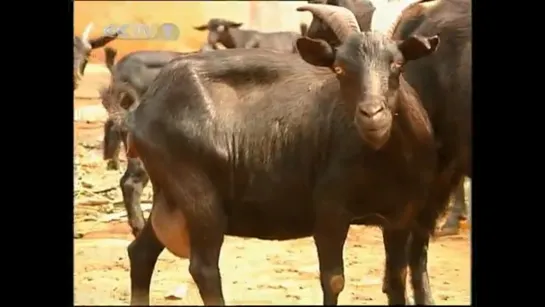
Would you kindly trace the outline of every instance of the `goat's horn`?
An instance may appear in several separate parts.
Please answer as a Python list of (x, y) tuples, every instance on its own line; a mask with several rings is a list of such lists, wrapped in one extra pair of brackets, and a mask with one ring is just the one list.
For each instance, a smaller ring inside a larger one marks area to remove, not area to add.
[(308, 4), (297, 8), (297, 11), (308, 11), (325, 22), (331, 28), (338, 38), (340, 42), (344, 42), (348, 36), (348, 35), (354, 32), (360, 33), (361, 31), (355, 16), (351, 11), (343, 7), (323, 4)]
[(86, 27), (82, 35), (82, 40), (87, 43), (88, 43), (88, 38), (91, 31), (93, 27), (93, 23), (91, 21)]
[(438, 2), (435, 0), (418, 0), (414, 1), (411, 1), (406, 7), (402, 9), (400, 13), (394, 21), (390, 26), (386, 32), (386, 36), (393, 39), (393, 37), (398, 27), (402, 20), (405, 20), (413, 17), (422, 14), (424, 9), (429, 5), (429, 3), (435, 4)]

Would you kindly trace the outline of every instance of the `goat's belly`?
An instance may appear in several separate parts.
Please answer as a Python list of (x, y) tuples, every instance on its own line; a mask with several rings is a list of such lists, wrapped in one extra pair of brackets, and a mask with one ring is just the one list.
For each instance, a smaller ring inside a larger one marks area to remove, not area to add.
[(284, 240), (295, 239), (305, 237), (312, 235), (315, 219), (311, 204), (307, 202), (287, 201), (260, 203), (246, 201), (235, 204), (231, 204), (228, 216), (227, 234), (242, 237), (248, 237), (269, 240)]
[(189, 233), (187, 228), (186, 219), (183, 213), (179, 209), (169, 210), (161, 193), (154, 196), (154, 203), (150, 217), (153, 228), (157, 238), (172, 254), (182, 258), (189, 258), (190, 252), (190, 248)]

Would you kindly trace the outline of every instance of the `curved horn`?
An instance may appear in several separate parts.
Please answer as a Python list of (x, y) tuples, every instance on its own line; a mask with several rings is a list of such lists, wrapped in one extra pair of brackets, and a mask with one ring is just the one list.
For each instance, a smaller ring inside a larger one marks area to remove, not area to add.
[(430, 6), (424, 3), (431, 2), (431, 6), (435, 4), (439, 1), (435, 0), (418, 0), (411, 3), (403, 9), (391, 25), (386, 32), (386, 36), (393, 39), (393, 36), (398, 28), (400, 23), (404, 19), (410, 18), (422, 14), (424, 10)]
[(360, 33), (361, 31), (355, 16), (351, 11), (343, 7), (323, 4), (308, 4), (297, 8), (297, 11), (308, 11), (325, 22), (333, 31), (341, 43), (344, 42), (348, 35), (354, 32)]
[(93, 22), (90, 22), (86, 27), (83, 32), (82, 37), (81, 37), (84, 42), (88, 43), (88, 38), (91, 31), (93, 27)]

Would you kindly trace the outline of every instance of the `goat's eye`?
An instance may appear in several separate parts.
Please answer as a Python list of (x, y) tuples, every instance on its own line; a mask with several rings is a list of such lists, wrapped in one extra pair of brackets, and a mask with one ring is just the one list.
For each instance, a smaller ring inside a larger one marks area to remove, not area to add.
[(336, 65), (338, 66), (334, 66), (334, 70), (335, 74), (338, 74), (336, 75), (341, 76), (345, 74), (345, 70), (340, 66)]

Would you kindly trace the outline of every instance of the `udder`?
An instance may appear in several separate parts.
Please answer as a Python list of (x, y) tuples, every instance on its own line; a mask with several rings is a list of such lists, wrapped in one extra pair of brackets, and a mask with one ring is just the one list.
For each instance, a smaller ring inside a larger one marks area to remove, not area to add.
[(186, 219), (183, 213), (178, 209), (172, 209), (173, 206), (168, 206), (161, 192), (154, 195), (154, 202), (150, 217), (153, 228), (156, 235), (160, 242), (173, 254), (181, 258), (189, 258), (190, 250), (189, 232), (187, 228)]

